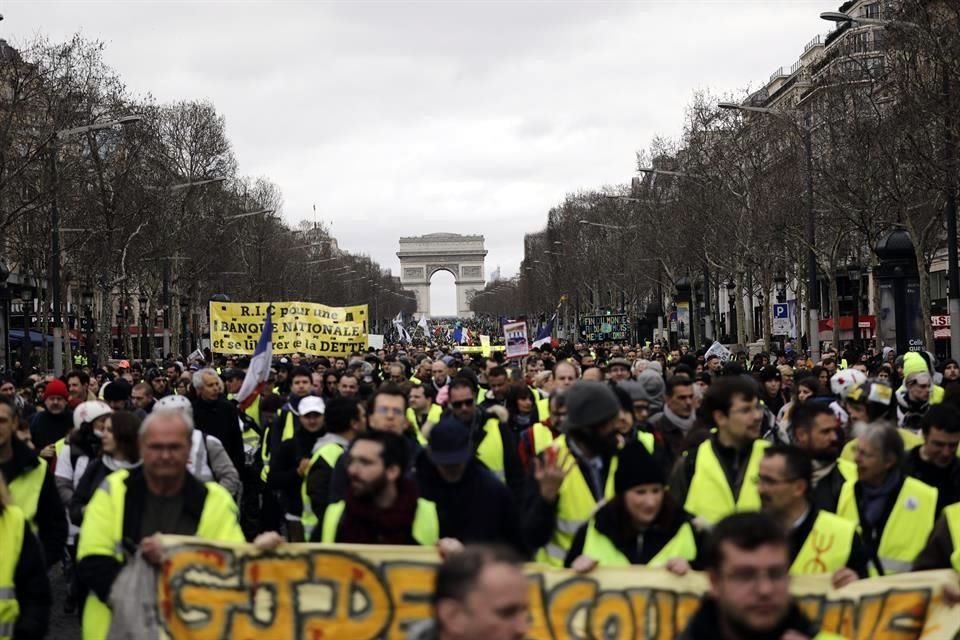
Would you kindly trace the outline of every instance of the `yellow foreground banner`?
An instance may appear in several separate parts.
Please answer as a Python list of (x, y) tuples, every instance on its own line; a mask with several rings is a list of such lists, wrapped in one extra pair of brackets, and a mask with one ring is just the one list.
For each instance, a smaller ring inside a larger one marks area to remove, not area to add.
[[(438, 557), (432, 548), (302, 544), (287, 545), (271, 553), (260, 553), (248, 545), (213, 546), (191, 538), (166, 538), (171, 550), (156, 578), (155, 602), (144, 602), (141, 612), (155, 610), (146, 626), (157, 630), (149, 637), (207, 640), (230, 638), (350, 639), (403, 639), (411, 623), (430, 617), (429, 600)], [(660, 570), (639, 568), (598, 570), (585, 576), (532, 564), (528, 566), (533, 640), (602, 638), (632, 640), (636, 638), (673, 639), (683, 630), (707, 585), (702, 573), (679, 578)], [(935, 571), (861, 581), (840, 590), (831, 590), (827, 576), (797, 578), (792, 589), (809, 617), (822, 622), (823, 630), (860, 640), (954, 639), (960, 631), (960, 609), (945, 607), (940, 598), (942, 585), (958, 578), (952, 571)]]
[(310, 355), (339, 356), (365, 351), (367, 347), (368, 319), (368, 305), (333, 307), (316, 303), (296, 302), (210, 302), (211, 352), (223, 354), (253, 354), (263, 330), (268, 308), (272, 308), (273, 336), (273, 354), (290, 354), (298, 352)]

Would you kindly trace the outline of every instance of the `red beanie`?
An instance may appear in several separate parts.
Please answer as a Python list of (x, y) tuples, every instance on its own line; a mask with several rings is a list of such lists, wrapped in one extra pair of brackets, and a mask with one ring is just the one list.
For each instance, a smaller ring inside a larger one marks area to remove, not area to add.
[(59, 396), (65, 400), (69, 399), (68, 389), (65, 383), (58, 379), (54, 379), (46, 385), (43, 396), (44, 400), (50, 397)]

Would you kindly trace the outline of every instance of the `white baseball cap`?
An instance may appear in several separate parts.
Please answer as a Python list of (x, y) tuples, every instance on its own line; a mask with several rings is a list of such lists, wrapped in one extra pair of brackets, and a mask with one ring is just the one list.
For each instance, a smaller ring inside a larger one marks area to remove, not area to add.
[(300, 400), (298, 407), (299, 413), (301, 415), (305, 415), (311, 413), (325, 414), (325, 404), (322, 398), (315, 396), (307, 396)]

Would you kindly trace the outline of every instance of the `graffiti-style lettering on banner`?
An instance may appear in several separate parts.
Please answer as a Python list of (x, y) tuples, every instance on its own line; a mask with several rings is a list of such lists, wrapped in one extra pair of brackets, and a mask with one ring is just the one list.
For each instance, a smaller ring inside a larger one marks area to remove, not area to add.
[(273, 354), (301, 353), (320, 356), (340, 356), (367, 349), (368, 307), (364, 305), (333, 307), (316, 303), (296, 302), (236, 302), (232, 303), (210, 302), (211, 352), (223, 354), (253, 354), (261, 334), (268, 307), (272, 307), (273, 335)]
[[(272, 553), (260, 553), (247, 546), (213, 546), (188, 538), (167, 538), (172, 550), (156, 580), (156, 637), (204, 640), (227, 638), (296, 638), (403, 639), (411, 624), (430, 616), (429, 601), (437, 558), (435, 551), (428, 548), (301, 544), (284, 546)], [(658, 569), (601, 569), (585, 576), (529, 564), (532, 628), (528, 636), (533, 640), (569, 638), (674, 638), (683, 630), (707, 585), (702, 573), (679, 578)], [(805, 613), (822, 622), (823, 629), (848, 637), (875, 640), (937, 640), (955, 637), (960, 630), (960, 614), (941, 603), (941, 585), (957, 577), (947, 570), (860, 581), (838, 592), (830, 589), (828, 576), (803, 577), (794, 581), (793, 591)]]

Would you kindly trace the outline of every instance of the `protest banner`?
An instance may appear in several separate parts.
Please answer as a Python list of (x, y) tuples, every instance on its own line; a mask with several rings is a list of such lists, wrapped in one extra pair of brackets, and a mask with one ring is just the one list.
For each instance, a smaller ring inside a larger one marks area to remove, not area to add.
[(596, 314), (594, 315), (581, 315), (580, 320), (580, 335), (582, 340), (586, 342), (606, 342), (610, 341), (619, 342), (628, 341), (630, 337), (630, 321), (627, 314)]
[(529, 345), (527, 327), (525, 320), (519, 322), (505, 323), (503, 326), (506, 347), (505, 354), (508, 359), (526, 356), (529, 352)]
[[(136, 609), (149, 638), (212, 640), (223, 638), (348, 638), (352, 640), (402, 639), (412, 623), (430, 617), (429, 598), (438, 557), (434, 548), (305, 544), (285, 545), (270, 553), (259, 552), (250, 545), (212, 545), (196, 539), (166, 536), (170, 551), (159, 570), (152, 599)], [(530, 592), (531, 640), (675, 638), (684, 628), (708, 585), (704, 574), (693, 573), (680, 578), (662, 570), (639, 567), (596, 570), (587, 575), (531, 564), (526, 567)], [(942, 584), (958, 582), (955, 571), (932, 571), (858, 581), (838, 591), (830, 588), (828, 575), (794, 578), (792, 590), (805, 614), (822, 624), (823, 629), (850, 638), (877, 640), (954, 639), (960, 630), (960, 613), (941, 602)]]
[(268, 307), (272, 307), (273, 333), (273, 354), (291, 354), (296, 352), (319, 356), (336, 356), (365, 351), (368, 340), (368, 305), (333, 307), (316, 303), (293, 302), (210, 302), (211, 351), (215, 353), (245, 355), (253, 354), (262, 330)]

